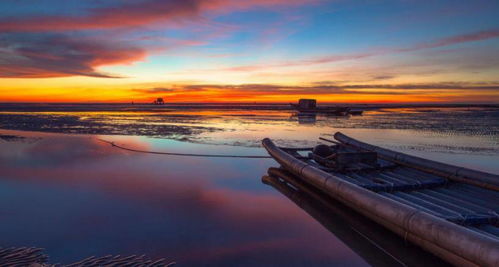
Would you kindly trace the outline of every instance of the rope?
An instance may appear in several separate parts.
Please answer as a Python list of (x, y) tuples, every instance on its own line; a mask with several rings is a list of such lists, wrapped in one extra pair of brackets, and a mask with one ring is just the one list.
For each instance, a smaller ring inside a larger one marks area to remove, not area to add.
[(163, 155), (177, 156), (192, 157), (203, 157), (224, 158), (239, 158), (258, 159), (271, 158), (270, 156), (266, 156), (246, 155), (231, 155), (209, 154), (199, 154), (183, 153), (161, 152), (154, 151), (140, 150), (125, 147), (118, 145), (113, 142), (101, 139), (98, 139), (99, 141), (110, 144), (112, 146), (123, 150), (140, 153), (154, 154)]

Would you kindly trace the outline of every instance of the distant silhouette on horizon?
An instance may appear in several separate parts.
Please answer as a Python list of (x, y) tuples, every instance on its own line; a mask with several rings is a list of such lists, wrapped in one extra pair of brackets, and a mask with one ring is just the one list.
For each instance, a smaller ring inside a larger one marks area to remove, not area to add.
[(164, 105), (165, 103), (163, 99), (164, 98), (157, 98), (153, 103), (153, 104), (160, 105)]

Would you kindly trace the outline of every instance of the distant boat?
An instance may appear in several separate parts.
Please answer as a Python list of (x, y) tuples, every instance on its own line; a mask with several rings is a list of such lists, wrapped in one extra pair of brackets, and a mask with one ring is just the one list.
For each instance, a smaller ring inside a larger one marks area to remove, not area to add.
[(341, 115), (339, 116), (347, 115), (350, 109), (351, 108), (345, 107), (318, 107), (317, 105), (317, 101), (314, 99), (300, 99), (298, 103), (299, 104), (290, 104), (294, 109), (301, 113), (319, 113), (335, 115)]
[(361, 142), (338, 132), (334, 136), (335, 140), (321, 139), (334, 145), (319, 145), (313, 148), (280, 148), (267, 138), (262, 141), (264, 147), (283, 169), (292, 174), (305, 183), (319, 190), (415, 244), (452, 264), (459, 266), (499, 266), (499, 175), (482, 172), (416, 157)]

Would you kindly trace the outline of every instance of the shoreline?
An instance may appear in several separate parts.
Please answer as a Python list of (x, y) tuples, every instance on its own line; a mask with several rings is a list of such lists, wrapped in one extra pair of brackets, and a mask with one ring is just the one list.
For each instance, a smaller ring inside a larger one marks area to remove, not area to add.
[[(257, 103), (175, 103), (160, 105), (140, 103), (142, 104), (120, 103), (0, 103), (0, 112), (44, 112), (59, 111), (63, 112), (100, 111), (132, 111), (136, 112), (145, 111), (187, 110), (266, 110), (289, 111), (295, 110), (289, 104), (277, 103), (270, 104), (266, 103), (259, 104)], [(392, 108), (488, 108), (499, 109), (499, 104), (428, 104), (366, 104), (328, 103), (323, 103), (318, 106), (328, 107), (329, 106), (336, 106), (340, 107), (347, 106), (351, 108), (365, 110), (372, 110)]]

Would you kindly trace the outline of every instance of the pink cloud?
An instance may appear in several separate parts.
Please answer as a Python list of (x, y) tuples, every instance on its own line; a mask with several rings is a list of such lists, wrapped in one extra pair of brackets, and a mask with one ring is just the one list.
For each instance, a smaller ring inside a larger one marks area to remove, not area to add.
[(87, 30), (92, 29), (97, 30), (119, 28), (125, 28), (141, 26), (164, 21), (197, 17), (202, 13), (206, 11), (219, 13), (256, 8), (291, 6), (309, 4), (319, 2), (315, 0), (261, 0), (249, 1), (227, 0), (192, 0), (176, 1), (154, 0), (148, 0), (135, 3), (130, 3), (115, 7), (95, 8), (90, 10), (89, 15), (79, 16), (42, 16), (27, 18), (23, 18), (4, 20), (0, 20), (0, 31), (14, 32), (19, 31), (27, 31), (31, 32), (44, 31), (54, 31)]
[(424, 49), (435, 48), (453, 45), (463, 43), (491, 39), (499, 37), (499, 29), (495, 29), (491, 30), (474, 32), (466, 34), (457, 35), (427, 43), (421, 43), (411, 47), (398, 49), (396, 51), (404, 52), (415, 51)]
[(321, 2), (321, 0), (252, 0), (248, 1), (232, 0), (214, 0), (210, 1), (202, 1), (202, 5), (209, 10), (220, 11), (232, 11), (249, 9), (254, 8), (259, 8), (264, 7), (271, 8), (287, 6), (296, 6), (310, 4), (315, 4)]
[(6, 20), (0, 22), (0, 30), (5, 31), (62, 31), (71, 30), (102, 29), (119, 28), (139, 26), (155, 22), (161, 20), (172, 19), (196, 14), (199, 6), (198, 1), (171, 1), (149, 0), (145, 2), (127, 4), (117, 7), (95, 8), (91, 10), (89, 15), (74, 17), (76, 16), (41, 16), (29, 18), (22, 18)]
[(61, 77), (79, 75), (83, 76), (102, 77), (114, 77), (114, 76), (98, 72), (96, 68), (101, 66), (119, 64), (127, 64), (144, 59), (148, 55), (145, 49), (129, 45), (117, 44), (113, 42), (99, 40), (79, 38), (72, 38), (61, 35), (47, 35), (39, 36), (25, 35), (21, 37), (17, 35), (5, 35), (0, 40), (0, 50), (10, 51), (7, 53), (0, 53), (0, 77), (31, 78)]

